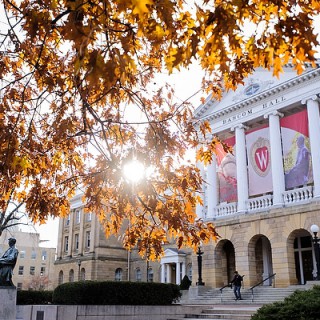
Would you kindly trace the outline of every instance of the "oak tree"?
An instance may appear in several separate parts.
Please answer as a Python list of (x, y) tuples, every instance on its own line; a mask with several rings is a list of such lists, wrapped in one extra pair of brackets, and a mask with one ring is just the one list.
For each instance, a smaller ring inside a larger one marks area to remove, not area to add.
[[(203, 182), (198, 169), (190, 162), (183, 161), (186, 151), (200, 145), (198, 159), (208, 163), (220, 142), (214, 137), (210, 140), (210, 128), (206, 122), (196, 123), (192, 120), (193, 106), (187, 101), (179, 102), (170, 86), (154, 86), (162, 73), (186, 68), (196, 60), (204, 71), (203, 89), (217, 99), (226, 90), (233, 89), (257, 67), (271, 68), (277, 77), (283, 65), (290, 62), (300, 74), (306, 62), (314, 64), (318, 41), (313, 22), (320, 8), (317, 0), (223, 0), (197, 2), (161, 0), (1, 0), (0, 67), (1, 90), (0, 111), (0, 211), (5, 213), (9, 200), (25, 204), (29, 216), (35, 221), (45, 222), (48, 216), (65, 216), (69, 210), (69, 200), (79, 186), (84, 189), (86, 209), (97, 214), (107, 234), (122, 234), (123, 243), (128, 249), (138, 244), (142, 254), (147, 250), (152, 258), (158, 257), (164, 243), (170, 239), (175, 239), (179, 247), (183, 245), (197, 247), (200, 242), (217, 238), (215, 227), (196, 217), (195, 206), (202, 203), (201, 188)], [(123, 166), (132, 159), (139, 159), (153, 173), (132, 185), (123, 176)], [(129, 219), (130, 223), (123, 234), (123, 223)]]

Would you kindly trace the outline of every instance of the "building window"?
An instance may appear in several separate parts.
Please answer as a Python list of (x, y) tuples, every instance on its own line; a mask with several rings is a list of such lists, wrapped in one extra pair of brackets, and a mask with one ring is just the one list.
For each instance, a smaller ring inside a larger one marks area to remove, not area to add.
[(58, 278), (58, 284), (60, 284), (58, 285), (63, 284), (63, 272), (64, 271), (60, 270)]
[(140, 268), (137, 268), (136, 271), (136, 281), (139, 282), (142, 280), (142, 273)]
[(47, 253), (44, 249), (42, 252), (41, 260), (43, 261), (47, 260)]
[(69, 272), (69, 282), (74, 282), (74, 271), (72, 268)]
[(80, 219), (81, 215), (80, 214), (80, 210), (76, 210), (75, 213), (75, 224), (80, 224)]
[(20, 251), (19, 254), (19, 258), (25, 258), (25, 256), (26, 252), (24, 251)]
[(40, 276), (43, 276), (45, 273), (45, 267), (41, 267), (40, 274)]
[(90, 231), (86, 231), (86, 247), (89, 248), (90, 246), (90, 238), (91, 236)]
[(115, 272), (115, 281), (122, 281), (122, 270), (121, 268), (117, 268)]
[(68, 226), (70, 225), (70, 214), (69, 214), (66, 219), (65, 221), (65, 225)]
[(34, 266), (30, 266), (30, 275), (35, 275), (35, 267)]
[(68, 252), (69, 244), (69, 237), (67, 236), (65, 236), (64, 247), (65, 250), (63, 251)]
[(79, 234), (75, 234), (74, 242), (75, 240), (74, 247), (75, 251), (78, 251), (79, 247)]
[(17, 283), (17, 290), (22, 290), (22, 283)]
[(92, 220), (92, 213), (87, 213), (85, 217), (86, 217), (86, 222), (91, 222)]
[(153, 272), (152, 268), (148, 268), (147, 273), (148, 282), (153, 282)]
[(19, 266), (18, 275), (23, 275), (24, 271), (24, 266)]
[(31, 259), (34, 260), (36, 259), (36, 252), (33, 250), (32, 249), (31, 255)]
[(80, 280), (83, 281), (85, 280), (85, 270), (86, 269), (82, 268), (80, 274)]

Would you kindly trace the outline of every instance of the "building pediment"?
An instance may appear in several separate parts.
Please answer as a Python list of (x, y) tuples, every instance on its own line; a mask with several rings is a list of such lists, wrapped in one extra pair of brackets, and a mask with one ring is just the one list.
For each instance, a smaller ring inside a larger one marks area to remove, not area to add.
[[(213, 131), (220, 131), (229, 129), (241, 122), (248, 121), (252, 118), (257, 118), (258, 115), (262, 116), (267, 112), (271, 112), (282, 106), (280, 104), (292, 104), (296, 102), (297, 92), (299, 89), (299, 97), (303, 97), (304, 94), (310, 96), (313, 89), (311, 84), (317, 87), (317, 82), (320, 77), (320, 68), (308, 68), (302, 75), (297, 75), (296, 71), (288, 65), (284, 73), (278, 78), (274, 77), (271, 71), (260, 68), (245, 80), (243, 85), (239, 85), (237, 90), (225, 92), (220, 101), (214, 100), (209, 97), (206, 99), (205, 103), (197, 108), (194, 115), (197, 120), (206, 120), (213, 123)], [(311, 85), (306, 85), (307, 81)]]

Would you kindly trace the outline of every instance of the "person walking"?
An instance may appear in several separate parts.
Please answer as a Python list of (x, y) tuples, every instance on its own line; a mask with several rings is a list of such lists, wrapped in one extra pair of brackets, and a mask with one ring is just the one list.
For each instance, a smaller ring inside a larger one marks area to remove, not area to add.
[(234, 277), (231, 282), (231, 285), (233, 285), (234, 294), (235, 296), (235, 300), (242, 300), (242, 299), (240, 291), (242, 284), (243, 281), (243, 277), (239, 275), (238, 271), (235, 271), (234, 273)]

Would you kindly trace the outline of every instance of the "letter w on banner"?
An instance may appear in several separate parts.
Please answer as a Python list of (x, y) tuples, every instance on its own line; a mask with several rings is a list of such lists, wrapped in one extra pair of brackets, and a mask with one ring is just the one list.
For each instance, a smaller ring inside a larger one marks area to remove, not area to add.
[(269, 134), (269, 127), (264, 126), (246, 133), (247, 156), (248, 160), (248, 169), (249, 191), (249, 196), (252, 196), (272, 192), (272, 183), (271, 160)]

